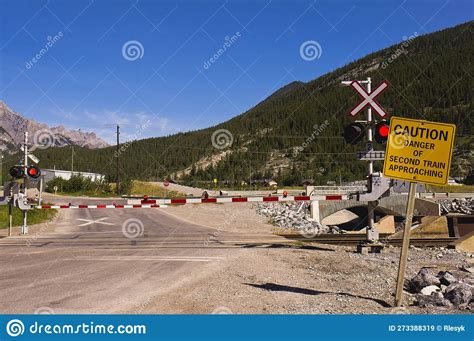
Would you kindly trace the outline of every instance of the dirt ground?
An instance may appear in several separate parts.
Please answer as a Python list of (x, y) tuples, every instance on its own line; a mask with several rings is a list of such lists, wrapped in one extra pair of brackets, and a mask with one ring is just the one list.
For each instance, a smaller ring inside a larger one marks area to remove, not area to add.
[[(344, 314), (437, 313), (441, 314), (460, 313), (466, 314), (472, 311), (443, 308), (421, 308), (413, 305), (413, 296), (406, 294), (407, 307), (393, 308), (395, 286), (400, 248), (388, 246), (382, 254), (362, 255), (354, 252), (356, 248), (310, 243), (297, 243), (288, 246), (270, 245), (238, 249), (232, 258), (221, 264), (220, 268), (201, 278), (191, 279), (164, 296), (153, 297), (131, 311), (137, 313), (187, 313), (284, 314)], [(273, 227), (266, 223), (266, 218), (257, 215), (251, 204), (231, 204), (227, 205), (206, 205), (166, 208), (165, 213), (199, 224), (215, 228), (220, 231), (256, 234), (272, 232)], [(410, 247), (407, 278), (411, 278), (423, 267), (429, 267), (433, 273), (447, 269), (461, 279), (472, 275), (459, 269), (464, 265), (474, 265), (474, 255), (455, 251), (437, 248), (421, 249)]]

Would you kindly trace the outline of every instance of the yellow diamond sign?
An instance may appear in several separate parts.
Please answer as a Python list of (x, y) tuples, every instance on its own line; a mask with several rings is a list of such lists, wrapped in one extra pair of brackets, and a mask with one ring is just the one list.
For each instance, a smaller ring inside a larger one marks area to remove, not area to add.
[(390, 120), (390, 131), (386, 149), (383, 174), (386, 177), (417, 182), (440, 185), (447, 184), (451, 161), (456, 125), (420, 120), (409, 119), (398, 117), (392, 117)]

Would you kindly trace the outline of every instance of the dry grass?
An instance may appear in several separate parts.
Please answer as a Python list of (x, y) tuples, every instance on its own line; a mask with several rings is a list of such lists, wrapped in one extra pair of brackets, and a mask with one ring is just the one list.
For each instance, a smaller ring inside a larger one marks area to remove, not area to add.
[(450, 185), (440, 186), (430, 185), (428, 186), (427, 187), (427, 191), (430, 192), (453, 193), (474, 193), (474, 185)]
[(161, 186), (153, 183), (138, 181), (133, 181), (133, 185), (131, 193), (133, 195), (144, 195), (160, 197), (182, 197), (186, 195), (176, 191), (171, 191), (167, 190)]

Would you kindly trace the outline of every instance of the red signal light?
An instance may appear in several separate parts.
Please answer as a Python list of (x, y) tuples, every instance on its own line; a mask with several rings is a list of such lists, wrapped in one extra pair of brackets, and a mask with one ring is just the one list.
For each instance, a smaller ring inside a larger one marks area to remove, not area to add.
[(29, 166), (27, 170), (27, 175), (32, 178), (35, 179), (39, 178), (41, 175), (41, 171), (39, 167), (35, 166)]
[(386, 120), (382, 120), (376, 124), (374, 135), (374, 139), (379, 143), (383, 144), (387, 141), (389, 134), (389, 124)]
[(389, 127), (385, 125), (384, 125), (379, 128), (379, 135), (383, 137), (387, 137), (389, 133)]

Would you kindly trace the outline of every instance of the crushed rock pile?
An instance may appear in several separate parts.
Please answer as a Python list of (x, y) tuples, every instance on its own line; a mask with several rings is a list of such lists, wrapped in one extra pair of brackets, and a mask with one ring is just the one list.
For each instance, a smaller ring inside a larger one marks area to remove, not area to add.
[(441, 271), (436, 275), (432, 274), (428, 268), (423, 268), (410, 280), (405, 282), (405, 289), (409, 292), (415, 295), (417, 304), (421, 307), (433, 307), (440, 306), (450, 308), (466, 309), (473, 310), (474, 306), (473, 296), (474, 290), (474, 278), (471, 273), (465, 279), (458, 278), (448, 271)]
[(287, 203), (270, 203), (258, 204), (256, 208), (257, 213), (270, 218), (273, 224), (282, 228), (291, 229), (296, 230), (305, 234), (313, 235), (329, 233), (340, 233), (338, 226), (329, 226), (323, 225), (310, 219), (310, 204), (306, 202), (298, 203), (289, 202)]
[(447, 199), (439, 200), (438, 202), (441, 206), (442, 210), (444, 214), (452, 213), (473, 214), (474, 214), (474, 199), (472, 198), (462, 198), (460, 199), (449, 200)]

